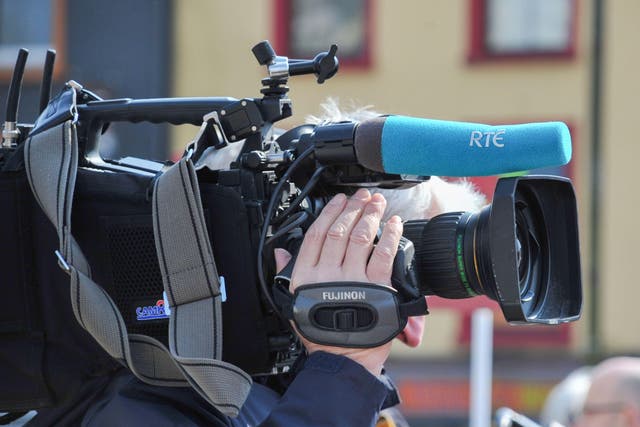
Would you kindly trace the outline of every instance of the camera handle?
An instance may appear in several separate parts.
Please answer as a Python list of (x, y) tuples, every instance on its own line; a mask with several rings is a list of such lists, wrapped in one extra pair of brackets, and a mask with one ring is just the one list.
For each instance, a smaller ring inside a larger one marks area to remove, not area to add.
[[(136, 123), (141, 122), (202, 125), (204, 116), (216, 111), (218, 117), (217, 121), (225, 142), (239, 141), (257, 134), (265, 135), (271, 128), (272, 124), (292, 115), (292, 102), (287, 96), (288, 88), (286, 83), (290, 75), (315, 74), (319, 83), (333, 76), (338, 71), (337, 46), (333, 44), (329, 51), (320, 53), (312, 60), (300, 60), (277, 56), (268, 41), (264, 41), (253, 47), (253, 51), (260, 64), (268, 66), (269, 77), (262, 80), (262, 98), (252, 98), (238, 99), (227, 97), (187, 98), (132, 99), (128, 98), (103, 100), (80, 87), (76, 110), (79, 118), (78, 133), (82, 158), (88, 159), (90, 163), (103, 163), (99, 153), (99, 136), (110, 122), (121, 121)], [(54, 117), (59, 115), (66, 116), (65, 106), (68, 102), (61, 102), (64, 95), (50, 101), (31, 132), (32, 136), (60, 123)], [(8, 110), (14, 111), (17, 103), (17, 95), (11, 97)], [(5, 126), (4, 138), (11, 142), (11, 126)], [(264, 149), (264, 138), (260, 138), (252, 149)], [(26, 53), (22, 53), (18, 63), (23, 66), (26, 61)], [(48, 97), (48, 91), (46, 87), (41, 97), (41, 105)], [(14, 80), (21, 77), (21, 70), (17, 71)], [(8, 119), (12, 119), (13, 115), (9, 114)]]
[[(83, 117), (78, 130), (85, 154), (94, 157), (97, 153), (97, 139), (111, 121), (141, 122), (201, 125), (204, 116), (212, 112), (220, 112), (220, 116), (225, 116), (224, 112), (238, 113), (235, 117), (220, 117), (219, 122), (228, 141), (240, 140), (261, 132), (265, 134), (275, 122), (292, 115), (291, 101), (286, 96), (289, 89), (285, 85), (290, 76), (314, 73), (319, 84), (338, 72), (337, 45), (332, 45), (329, 51), (320, 53), (312, 60), (289, 59), (277, 55), (268, 41), (262, 41), (252, 49), (259, 63), (268, 67), (269, 77), (263, 80), (262, 98), (237, 100), (233, 98), (174, 98), (133, 100), (128, 98), (104, 100), (79, 86), (76, 113)], [(47, 52), (40, 96), (40, 110), (41, 115), (33, 126), (17, 124), (17, 112), (22, 79), (29, 50), (21, 49), (16, 62), (7, 100), (5, 124), (2, 128), (2, 148), (12, 148), (20, 142), (21, 134), (36, 134), (61, 123), (58, 116), (66, 116), (65, 108), (68, 103), (63, 95), (50, 102), (51, 84), (56, 51), (51, 50)]]

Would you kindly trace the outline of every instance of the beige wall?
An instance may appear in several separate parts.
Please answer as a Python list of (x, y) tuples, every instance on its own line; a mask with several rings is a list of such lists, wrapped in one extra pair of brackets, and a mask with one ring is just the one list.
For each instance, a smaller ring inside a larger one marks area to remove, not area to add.
[[(317, 85), (312, 77), (293, 77), (289, 83), (295, 116), (281, 123), (285, 127), (301, 122), (307, 114), (319, 114), (319, 104), (330, 95), (345, 103), (354, 102), (359, 105), (373, 105), (380, 112), (435, 118), (493, 122), (506, 121), (566, 120), (574, 127), (576, 140), (575, 170), (581, 220), (583, 285), (588, 286), (589, 246), (588, 224), (590, 183), (589, 145), (591, 1), (579, 1), (577, 55), (573, 60), (520, 62), (468, 65), (466, 59), (468, 40), (468, 0), (414, 0), (401, 3), (377, 0), (374, 4), (373, 66), (367, 71), (343, 70), (323, 85)], [(634, 71), (640, 64), (635, 45), (638, 41), (637, 19), (640, 6), (632, 0), (608, 2), (608, 48), (605, 91), (605, 178), (602, 182), (605, 199), (602, 227), (602, 330), (607, 335), (603, 339), (609, 351), (640, 350), (637, 334), (628, 323), (640, 324), (636, 306), (640, 300), (640, 286), (635, 286), (632, 256), (636, 237), (640, 237), (633, 215), (638, 203), (638, 190), (629, 192), (633, 163), (640, 151), (632, 136), (635, 110), (632, 106), (640, 92)], [(173, 96), (213, 96), (254, 97), (259, 95), (259, 81), (265, 72), (253, 58), (249, 48), (262, 39), (273, 39), (272, 2), (177, 1), (175, 11), (176, 26), (174, 82)], [(575, 350), (586, 350), (587, 313), (585, 304), (585, 317), (575, 325)], [(176, 146), (187, 142), (195, 133), (195, 128), (187, 126), (175, 131), (173, 139)], [(436, 349), (450, 350), (443, 338), (436, 338)], [(449, 319), (444, 313), (434, 324), (445, 325)]]
[(640, 81), (638, 77), (640, 58), (638, 47), (640, 32), (637, 22), (640, 17), (640, 2), (629, 0), (607, 2), (604, 81), (602, 190), (601, 252), (602, 256), (601, 291), (602, 340), (606, 347), (619, 351), (631, 351), (640, 352), (640, 283), (638, 271), (640, 264), (635, 257), (640, 251), (640, 227), (636, 216), (640, 207), (640, 191), (638, 187), (638, 160), (640, 156), (640, 143), (635, 139), (639, 118)]

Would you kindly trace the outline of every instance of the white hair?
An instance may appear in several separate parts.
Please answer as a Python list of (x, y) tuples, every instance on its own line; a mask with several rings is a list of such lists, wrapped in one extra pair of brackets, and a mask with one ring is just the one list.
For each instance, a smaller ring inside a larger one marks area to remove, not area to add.
[(408, 189), (376, 189), (372, 191), (383, 194), (387, 201), (387, 208), (384, 215), (384, 221), (394, 215), (400, 216), (403, 220), (422, 219), (429, 219), (437, 215), (447, 212), (456, 212), (460, 211), (475, 212), (487, 203), (485, 197), (482, 193), (477, 192), (471, 182), (464, 180), (453, 182), (449, 182), (437, 176), (432, 176), (429, 180)]
[(353, 101), (348, 109), (342, 110), (339, 105), (339, 100), (336, 98), (328, 98), (325, 102), (321, 104), (322, 113), (320, 116), (308, 115), (306, 118), (306, 123), (317, 125), (325, 123), (332, 123), (344, 121), (354, 121), (358, 122), (374, 118), (381, 115), (371, 109), (374, 108), (370, 105), (358, 107)]

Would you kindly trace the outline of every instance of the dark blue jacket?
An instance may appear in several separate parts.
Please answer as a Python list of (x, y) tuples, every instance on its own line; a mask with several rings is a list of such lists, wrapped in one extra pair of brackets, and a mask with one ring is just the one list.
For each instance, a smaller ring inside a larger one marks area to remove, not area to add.
[[(373, 426), (382, 407), (388, 397), (388, 387), (357, 363), (345, 357), (319, 352), (311, 355), (282, 396), (262, 385), (254, 383), (249, 396), (238, 417), (234, 419), (228, 418), (213, 408), (191, 389), (160, 387), (148, 385), (140, 381), (127, 371), (120, 372), (94, 399), (91, 404), (77, 420), (82, 427), (143, 426), (163, 427), (174, 426), (192, 427), (197, 426), (296, 426)], [(43, 413), (39, 423), (37, 417), (33, 420), (33, 425), (46, 425)]]

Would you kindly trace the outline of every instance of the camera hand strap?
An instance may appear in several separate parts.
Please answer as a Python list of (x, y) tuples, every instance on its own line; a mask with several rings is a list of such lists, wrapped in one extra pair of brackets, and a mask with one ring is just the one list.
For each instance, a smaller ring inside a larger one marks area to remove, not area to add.
[(250, 376), (236, 366), (222, 361), (222, 314), (219, 278), (205, 224), (197, 179), (192, 161), (187, 158), (183, 158), (157, 178), (153, 195), (153, 221), (156, 247), (165, 290), (170, 308), (169, 335), (169, 346), (172, 356), (182, 368), (193, 388), (218, 409), (228, 415), (235, 416), (246, 399), (252, 383)]
[(60, 250), (56, 252), (60, 265), (70, 276), (70, 291), (71, 305), (77, 320), (112, 357), (129, 367), (136, 376), (147, 383), (166, 386), (189, 386), (187, 381), (163, 344), (148, 336), (136, 334), (127, 334), (125, 323), (115, 303), (103, 289), (91, 279), (90, 267), (79, 246), (71, 234), (71, 215), (73, 195), (77, 170), (78, 150), (75, 124), (71, 119), (28, 138), (25, 148), (25, 164), (30, 184), (35, 197), (42, 209), (57, 230)]
[(292, 295), (289, 291), (289, 279), (279, 275), (274, 286), (274, 299), (283, 315), (295, 323), (297, 331), (308, 340), (318, 344), (342, 347), (367, 348), (379, 346), (391, 340), (403, 330), (409, 317), (427, 314), (426, 300), (422, 296), (405, 302), (394, 288), (378, 284), (358, 282), (333, 282), (306, 284), (297, 287)]

